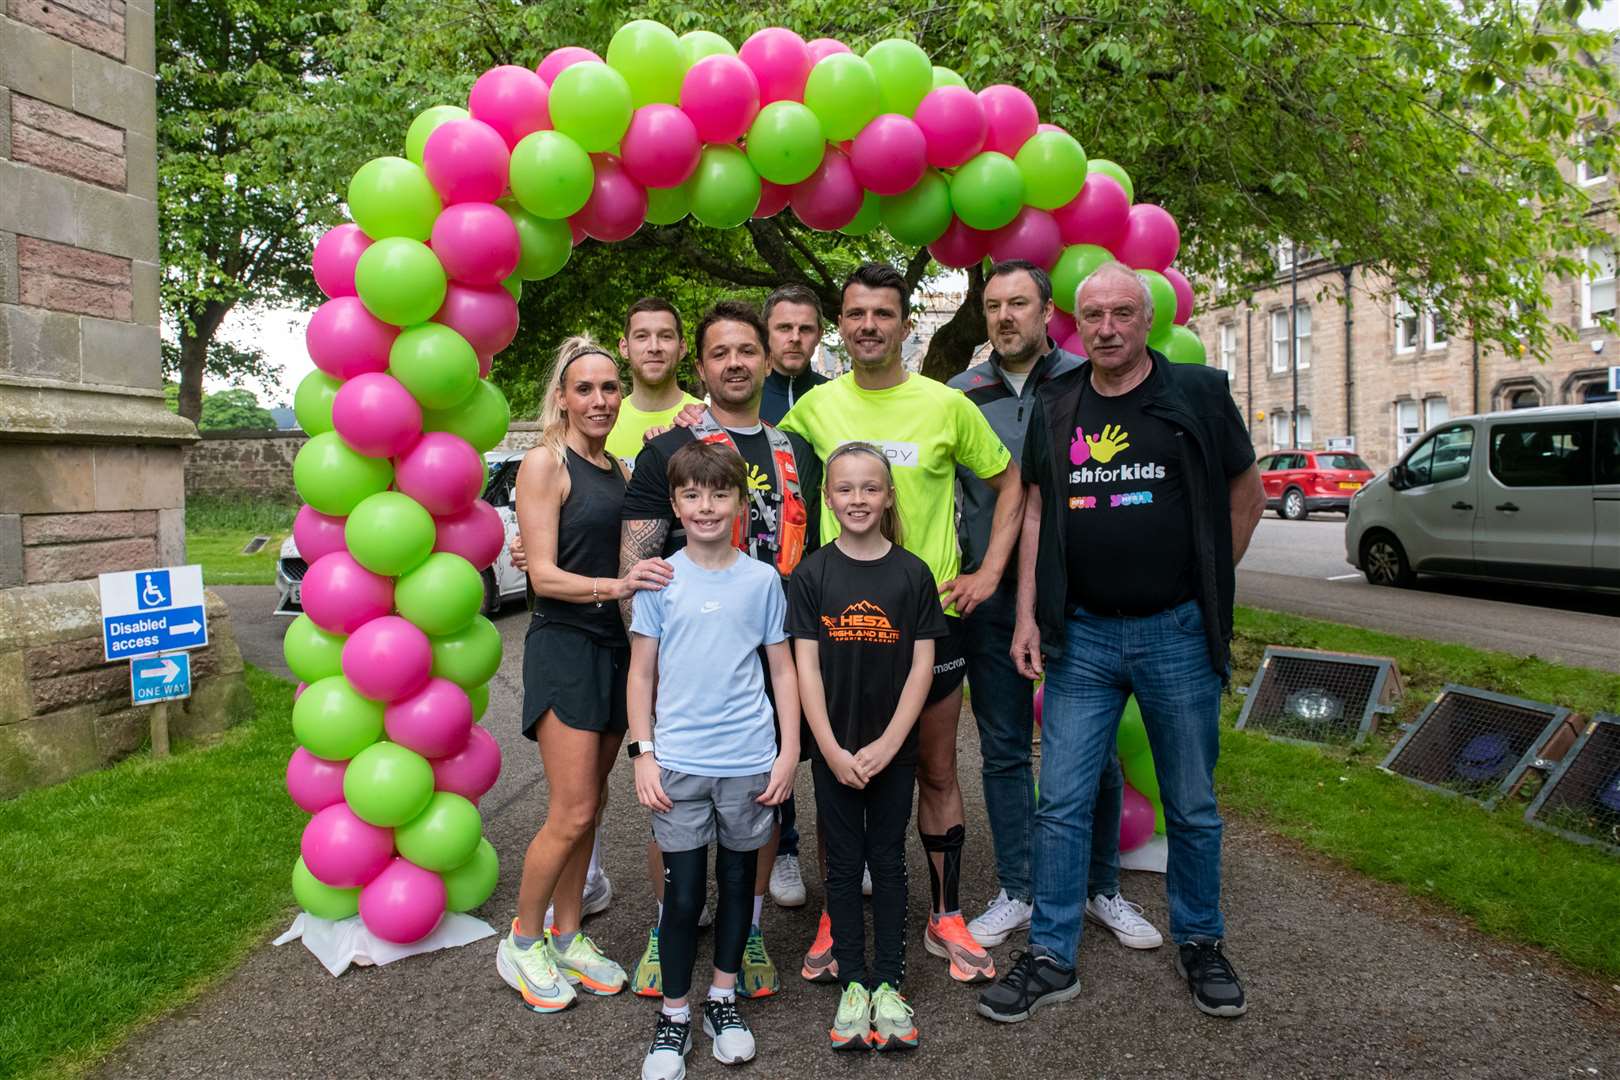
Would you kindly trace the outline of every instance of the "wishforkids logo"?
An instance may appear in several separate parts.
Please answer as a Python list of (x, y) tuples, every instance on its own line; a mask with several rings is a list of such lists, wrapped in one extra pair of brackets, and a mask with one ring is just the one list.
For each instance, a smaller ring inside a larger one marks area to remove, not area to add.
[(848, 606), (837, 617), (822, 615), (821, 619), (830, 641), (847, 643), (860, 642), (884, 644), (898, 644), (900, 635), (883, 609), (874, 603), (863, 600)]
[[(1070, 484), (1085, 484), (1160, 480), (1166, 478), (1165, 466), (1152, 462), (1122, 464), (1112, 467), (1094, 467), (1091, 463), (1105, 466), (1130, 447), (1129, 435), (1116, 424), (1105, 424), (1097, 436), (1086, 435), (1083, 428), (1077, 427), (1070, 448), (1070, 462), (1076, 467), (1069, 475)], [(1094, 496), (1070, 498), (1071, 509), (1089, 509), (1096, 505)], [(1139, 505), (1152, 500), (1121, 502), (1116, 499), (1110, 505)]]

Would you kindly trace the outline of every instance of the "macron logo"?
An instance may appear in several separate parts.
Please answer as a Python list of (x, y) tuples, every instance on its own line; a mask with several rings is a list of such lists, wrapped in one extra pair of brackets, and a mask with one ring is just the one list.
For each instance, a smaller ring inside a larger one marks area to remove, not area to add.
[(700, 614), (708, 614), (720, 610), (721, 605), (719, 601), (712, 600), (705, 602), (701, 607)]

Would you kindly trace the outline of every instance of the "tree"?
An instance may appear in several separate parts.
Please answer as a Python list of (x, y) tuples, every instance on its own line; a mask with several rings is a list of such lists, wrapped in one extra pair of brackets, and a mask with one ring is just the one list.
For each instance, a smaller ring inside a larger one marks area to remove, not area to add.
[[(276, 426), (271, 412), (260, 405), (255, 394), (250, 390), (243, 388), (232, 388), (205, 396), (201, 404), (199, 429), (227, 431), (246, 430), (273, 430)], [(166, 382), (164, 389), (169, 408), (173, 411), (178, 411), (181, 387), (173, 382)]]

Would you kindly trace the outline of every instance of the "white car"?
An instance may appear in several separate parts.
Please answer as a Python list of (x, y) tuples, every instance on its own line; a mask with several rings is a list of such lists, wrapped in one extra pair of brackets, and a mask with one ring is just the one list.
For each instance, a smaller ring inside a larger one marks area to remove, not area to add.
[(1426, 433), (1398, 463), (1357, 492), (1350, 505), (1345, 533), (1347, 558), (1372, 584), (1410, 586), (1418, 574), (1463, 576), (1567, 587), (1620, 591), (1620, 402), (1512, 410), (1452, 420)]
[[(523, 450), (485, 454), (489, 477), (482, 496), (499, 513), (504, 525), (506, 541), (494, 565), (483, 571), (485, 594), (483, 614), (492, 616), (507, 602), (526, 594), (526, 575), (512, 564), (510, 544), (518, 529), (514, 501), (514, 485)], [(290, 535), (282, 545), (276, 571), (276, 582), (279, 592), (275, 614), (295, 616), (301, 612), (301, 582), (309, 566), (299, 553), (294, 540)]]

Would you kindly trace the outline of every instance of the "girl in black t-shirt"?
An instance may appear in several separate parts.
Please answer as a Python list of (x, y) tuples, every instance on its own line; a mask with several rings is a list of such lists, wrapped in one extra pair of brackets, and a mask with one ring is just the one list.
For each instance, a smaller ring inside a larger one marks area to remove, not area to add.
[[(803, 712), (813, 734), (813, 772), (820, 827), (827, 848), (826, 889), (835, 963), (844, 991), (829, 1034), (834, 1049), (907, 1049), (918, 1044), (911, 1008), (899, 992), (904, 975), (907, 892), (904, 846), (911, 814), (918, 741), (916, 723), (932, 679), (934, 640), (948, 634), (933, 576), (923, 561), (903, 548), (892, 473), (882, 451), (868, 443), (849, 443), (836, 449), (826, 462), (823, 493), (841, 528), (837, 539), (804, 559), (789, 583), (788, 631), (794, 638)], [(873, 885), (874, 959), (866, 964), (861, 885), (863, 864), (870, 869)]]

